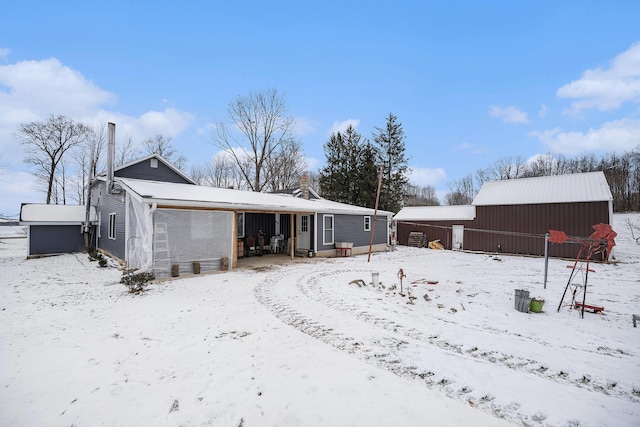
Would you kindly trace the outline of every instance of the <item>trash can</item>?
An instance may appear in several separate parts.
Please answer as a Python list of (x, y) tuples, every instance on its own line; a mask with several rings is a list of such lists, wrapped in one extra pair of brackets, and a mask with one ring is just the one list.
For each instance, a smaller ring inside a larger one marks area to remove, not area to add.
[(515, 299), (514, 306), (515, 304), (515, 309), (521, 312), (528, 313), (530, 309), (531, 299), (529, 296), (529, 291), (516, 289), (515, 292)]

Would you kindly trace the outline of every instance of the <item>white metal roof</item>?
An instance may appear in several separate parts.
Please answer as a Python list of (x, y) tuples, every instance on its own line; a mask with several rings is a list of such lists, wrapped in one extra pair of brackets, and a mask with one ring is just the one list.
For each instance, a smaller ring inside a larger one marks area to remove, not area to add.
[(475, 220), (476, 212), (475, 206), (467, 205), (454, 205), (450, 206), (426, 206), (404, 207), (392, 218), (397, 221), (410, 221), (433, 220)]
[[(313, 213), (320, 212), (327, 213), (373, 215), (374, 210), (331, 201), (324, 199), (304, 199), (285, 194), (264, 193), (185, 184), (141, 180), (126, 178), (115, 178), (119, 183), (136, 195), (141, 201), (160, 205), (175, 206), (200, 207), (220, 209), (266, 211), (288, 213)], [(391, 212), (378, 211), (379, 216), (392, 216)]]
[[(86, 219), (86, 206), (82, 205), (63, 205), (41, 204), (24, 204), (21, 206), (20, 219), (20, 223), (27, 222), (32, 223), (36, 222), (41, 223), (67, 223), (71, 224), (80, 223), (84, 223)], [(96, 212), (92, 206), (90, 221), (96, 221)]]
[(611, 201), (613, 197), (603, 172), (595, 172), (563, 175), (526, 178), (485, 182), (472, 203), (476, 206), (497, 205), (534, 204), (553, 203)]

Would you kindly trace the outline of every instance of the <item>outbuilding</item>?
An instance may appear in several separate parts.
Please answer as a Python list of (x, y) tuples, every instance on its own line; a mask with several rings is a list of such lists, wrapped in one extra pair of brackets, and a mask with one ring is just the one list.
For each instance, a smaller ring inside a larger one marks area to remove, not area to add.
[[(20, 212), (20, 225), (27, 225), (27, 256), (32, 257), (64, 253), (79, 252), (85, 250), (85, 226), (87, 218), (87, 211), (85, 206), (41, 204), (22, 204)], [(90, 224), (96, 224), (96, 210), (91, 208), (89, 220)]]
[[(533, 255), (544, 255), (546, 241), (544, 236), (551, 230), (560, 230), (573, 237), (587, 237), (594, 232), (592, 226), (600, 223), (611, 224), (613, 213), (612, 194), (603, 172), (586, 173), (505, 180), (486, 182), (480, 190), (471, 205), (412, 208), (403, 208), (395, 217), (399, 244), (407, 245), (410, 232), (423, 232), (429, 241), (439, 239), (445, 248), (487, 252), (498, 252)], [(550, 245), (549, 256), (575, 258), (580, 247), (574, 244)]]

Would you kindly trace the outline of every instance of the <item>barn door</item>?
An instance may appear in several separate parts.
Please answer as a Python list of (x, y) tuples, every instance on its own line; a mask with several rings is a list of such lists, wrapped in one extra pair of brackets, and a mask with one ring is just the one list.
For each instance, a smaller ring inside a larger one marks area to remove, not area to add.
[(453, 225), (452, 228), (452, 249), (456, 250), (460, 250), (463, 249), (464, 226), (462, 225)]

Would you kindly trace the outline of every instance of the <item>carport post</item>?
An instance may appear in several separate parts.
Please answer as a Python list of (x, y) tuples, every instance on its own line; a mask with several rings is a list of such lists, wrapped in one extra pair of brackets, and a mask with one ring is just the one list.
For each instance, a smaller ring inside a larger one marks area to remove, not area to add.
[(295, 237), (294, 217), (294, 213), (290, 213), (290, 233), (291, 239), (290, 237), (291, 245), (290, 249), (291, 255), (291, 260), (294, 260)]

